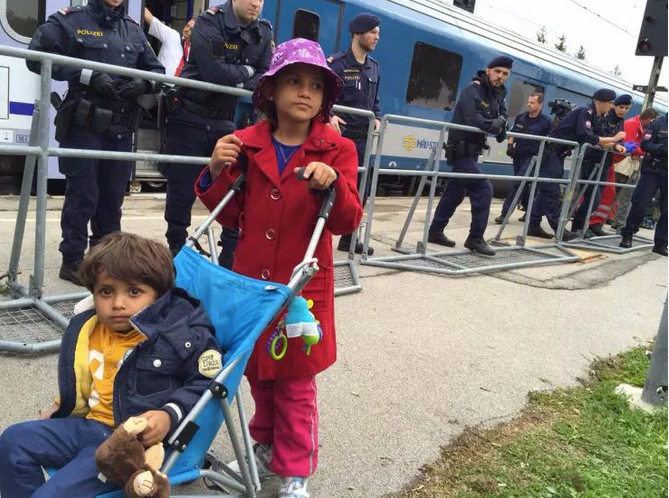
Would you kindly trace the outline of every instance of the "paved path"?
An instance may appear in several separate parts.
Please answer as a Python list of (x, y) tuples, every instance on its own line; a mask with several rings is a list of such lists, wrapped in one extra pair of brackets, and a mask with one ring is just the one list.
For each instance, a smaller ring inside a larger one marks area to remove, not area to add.
[[(614, 354), (651, 339), (656, 333), (667, 288), (667, 260), (645, 252), (626, 255), (609, 255), (594, 261), (459, 278), (361, 267), (363, 292), (336, 299), (339, 362), (319, 377), (319, 405), (321, 416), (320, 469), (309, 485), (313, 498), (379, 497), (403, 489), (417, 476), (421, 466), (438, 458), (440, 449), (468, 426), (493, 424), (513, 417), (525, 404), (527, 391), (571, 385), (587, 373), (585, 369), (593, 357)], [(2, 354), (0, 358), (0, 399), (5, 400), (0, 415), (0, 431), (11, 423), (33, 417), (41, 406), (48, 404), (57, 387), (55, 375), (56, 355), (22, 358)], [(138, 196), (126, 201), (123, 225), (126, 230), (162, 238), (165, 229), (160, 198)], [(378, 254), (390, 254), (389, 245), (400, 229), (408, 203), (407, 199), (381, 199), (373, 233)], [(48, 212), (47, 294), (77, 289), (58, 279), (58, 210)], [(0, 201), (0, 266), (6, 268), (15, 216), (10, 199)], [(462, 246), (470, 222), (466, 203), (456, 216), (448, 233)], [(227, 458), (232, 452), (220, 435), (213, 449)], [(206, 489), (200, 484), (174, 489), (180, 494), (195, 494)], [(413, 245), (420, 235), (420, 224), (413, 224), (408, 239)], [(269, 481), (260, 496), (271, 497), (277, 483)], [(25, 245), (24, 262), (32, 262), (32, 240)], [(515, 222), (508, 235), (518, 233), (521, 224)], [(204, 211), (196, 212), (196, 221), (204, 219)], [(245, 387), (249, 412), (253, 406)], [(494, 206), (491, 219), (498, 214), (499, 206)], [(28, 223), (28, 234), (34, 229), (34, 223)], [(49, 206), (58, 207), (57, 198)]]

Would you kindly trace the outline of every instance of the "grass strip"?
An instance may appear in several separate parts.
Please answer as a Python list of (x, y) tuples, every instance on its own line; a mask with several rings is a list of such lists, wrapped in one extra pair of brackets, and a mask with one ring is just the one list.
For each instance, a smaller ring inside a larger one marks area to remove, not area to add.
[(453, 443), (443, 449), (440, 460), (423, 468), (422, 476), (397, 498), (478, 498), (482, 497), (521, 498), (667, 498), (667, 406), (651, 414), (629, 408), (626, 399), (614, 393), (615, 386), (623, 382), (642, 388), (649, 362), (645, 349), (641, 348), (595, 362), (591, 368), (591, 378), (578, 387), (530, 393), (527, 408), (513, 420), (488, 430), (468, 429)]

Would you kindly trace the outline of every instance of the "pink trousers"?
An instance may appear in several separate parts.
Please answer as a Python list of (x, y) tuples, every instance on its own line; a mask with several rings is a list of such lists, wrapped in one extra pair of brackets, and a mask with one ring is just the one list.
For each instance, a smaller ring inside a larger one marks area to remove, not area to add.
[(262, 444), (273, 444), (272, 459), (269, 466), (271, 471), (282, 477), (309, 477), (315, 472), (317, 464), (318, 448), (318, 413), (316, 396), (317, 392), (315, 376), (294, 378), (283, 378), (267, 381), (259, 381), (248, 377), (252, 396), (255, 402), (255, 412), (249, 424), (250, 433), (254, 440)]

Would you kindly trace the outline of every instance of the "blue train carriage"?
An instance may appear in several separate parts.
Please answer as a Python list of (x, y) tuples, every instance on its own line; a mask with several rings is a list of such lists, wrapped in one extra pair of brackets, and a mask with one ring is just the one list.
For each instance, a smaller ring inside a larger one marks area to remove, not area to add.
[[(372, 56), (381, 63), (380, 97), (383, 114), (396, 114), (441, 121), (450, 121), (457, 96), (479, 69), (483, 69), (491, 58), (500, 54), (510, 55), (515, 61), (512, 75), (506, 85), (508, 90), (507, 103), (511, 120), (524, 111), (528, 96), (537, 90), (545, 94), (544, 112), (549, 113), (547, 102), (559, 98), (568, 100), (575, 104), (588, 104), (594, 90), (603, 86), (611, 87), (619, 93), (633, 94), (634, 102), (630, 117), (640, 112), (644, 96), (632, 90), (632, 85), (570, 56), (528, 40), (509, 30), (493, 26), (470, 13), (435, 0), (346, 0), (266, 0), (262, 16), (274, 23), (278, 43), (295, 36), (305, 36), (319, 41), (327, 54), (346, 49), (351, 41), (347, 26), (350, 19), (360, 12), (371, 12), (381, 18), (381, 40)], [(439, 132), (425, 128), (394, 124), (389, 127), (384, 143), (382, 168), (421, 169), (438, 140)], [(491, 149), (480, 158), (483, 171), (493, 174), (512, 174), (511, 159), (505, 155), (506, 146), (490, 139)], [(656, 98), (656, 107), (664, 113), (667, 108), (666, 98)], [(448, 170), (446, 163), (442, 161), (441, 170)]]

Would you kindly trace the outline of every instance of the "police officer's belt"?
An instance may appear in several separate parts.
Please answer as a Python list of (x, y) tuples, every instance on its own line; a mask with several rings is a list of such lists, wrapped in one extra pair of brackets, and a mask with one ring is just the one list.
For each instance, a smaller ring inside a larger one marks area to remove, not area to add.
[(215, 119), (232, 120), (234, 116), (234, 111), (222, 110), (207, 106), (202, 105), (181, 97), (181, 107), (191, 113), (210, 118)]
[(565, 156), (571, 155), (571, 148), (570, 146), (553, 143), (548, 143), (544, 149), (546, 154), (555, 154)]

